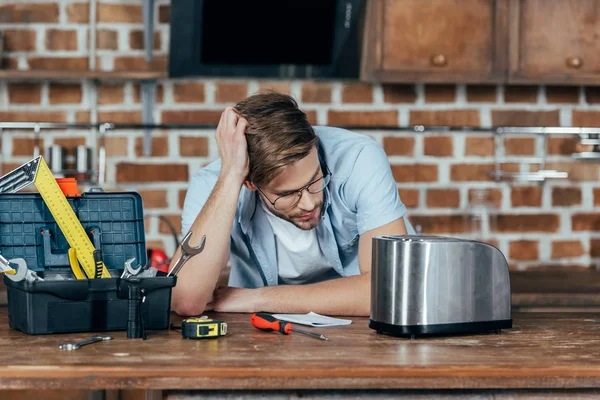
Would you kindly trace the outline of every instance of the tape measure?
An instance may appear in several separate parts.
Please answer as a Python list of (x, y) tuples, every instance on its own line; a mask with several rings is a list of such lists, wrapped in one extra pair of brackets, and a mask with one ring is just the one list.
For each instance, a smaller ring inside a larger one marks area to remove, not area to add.
[(197, 317), (183, 319), (181, 327), (181, 333), (184, 338), (191, 339), (218, 338), (227, 334), (227, 323), (221, 320), (215, 320), (204, 317), (197, 318)]
[[(75, 249), (76, 257), (88, 278), (109, 278), (110, 274), (102, 262), (102, 269), (93, 256), (95, 249), (91, 241), (67, 200), (51, 171), (42, 156), (39, 156), (0, 179), (0, 188), (3, 188), (2, 181), (5, 177), (18, 177), (18, 179), (12, 179), (13, 186), (11, 191), (18, 187), (20, 188), (29, 183), (34, 183), (39, 192), (70, 246)], [(17, 185), (13, 185), (16, 180), (22, 181)], [(35, 174), (27, 173), (35, 170)]]

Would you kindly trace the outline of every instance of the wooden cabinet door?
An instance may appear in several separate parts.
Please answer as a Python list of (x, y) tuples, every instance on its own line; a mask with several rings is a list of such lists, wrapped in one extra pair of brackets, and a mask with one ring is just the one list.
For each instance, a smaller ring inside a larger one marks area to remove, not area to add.
[(505, 0), (368, 0), (365, 18), (361, 72), (361, 80), (372, 82), (501, 82), (506, 78), (507, 56), (507, 22), (508, 6)]
[(557, 84), (600, 83), (600, 0), (511, 0), (510, 9), (510, 28), (509, 39), (510, 43), (509, 82), (522, 83), (552, 83)]

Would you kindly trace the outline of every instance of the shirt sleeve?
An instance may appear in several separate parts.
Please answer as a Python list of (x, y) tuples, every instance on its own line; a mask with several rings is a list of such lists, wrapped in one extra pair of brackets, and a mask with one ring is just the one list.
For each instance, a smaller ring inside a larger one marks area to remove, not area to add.
[(402, 217), (406, 214), (406, 207), (400, 199), (396, 182), (392, 174), (386, 153), (378, 143), (366, 145), (359, 153), (345, 187), (346, 202), (357, 214), (357, 226), (360, 236), (368, 231), (382, 226)]
[(206, 203), (213, 188), (199, 173), (193, 175), (187, 192), (185, 198), (182, 213), (182, 237), (186, 235), (200, 212)]

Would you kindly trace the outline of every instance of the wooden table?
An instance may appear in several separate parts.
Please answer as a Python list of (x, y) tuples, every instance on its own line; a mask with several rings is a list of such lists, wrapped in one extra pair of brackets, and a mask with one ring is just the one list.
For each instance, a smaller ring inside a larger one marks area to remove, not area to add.
[[(148, 340), (126, 339), (126, 332), (112, 332), (113, 341), (92, 344), (75, 351), (62, 351), (57, 348), (59, 343), (84, 339), (92, 334), (76, 334), (31, 336), (12, 330), (8, 326), (6, 307), (0, 307), (0, 389), (105, 389), (284, 390), (327, 389), (341, 390), (386, 389), (569, 389), (600, 388), (600, 313), (514, 313), (513, 328), (502, 333), (409, 339), (381, 335), (367, 327), (367, 318), (353, 318), (351, 326), (320, 329), (331, 340), (323, 341), (295, 333), (289, 336), (258, 331), (250, 325), (248, 314), (208, 314), (226, 320), (229, 327), (229, 336), (214, 340), (183, 340), (178, 331), (149, 331)], [(172, 323), (180, 319), (173, 314)]]

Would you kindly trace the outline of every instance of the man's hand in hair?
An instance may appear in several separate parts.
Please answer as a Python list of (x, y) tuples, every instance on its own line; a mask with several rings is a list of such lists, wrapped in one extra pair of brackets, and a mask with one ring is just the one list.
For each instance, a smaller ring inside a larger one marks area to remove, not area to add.
[(221, 176), (228, 179), (236, 179), (241, 185), (246, 178), (249, 172), (249, 163), (245, 131), (248, 123), (244, 118), (239, 116), (233, 107), (227, 107), (221, 116), (215, 135), (222, 164), (221, 171)]

